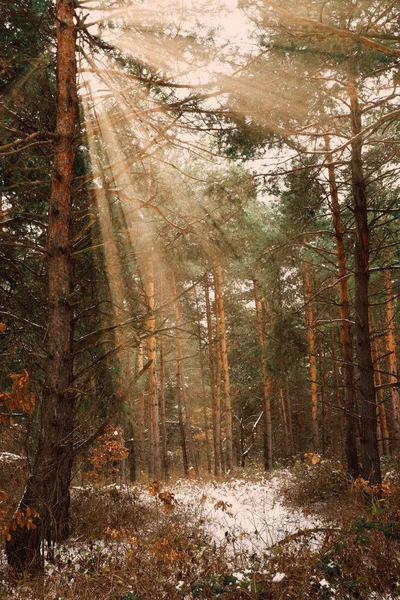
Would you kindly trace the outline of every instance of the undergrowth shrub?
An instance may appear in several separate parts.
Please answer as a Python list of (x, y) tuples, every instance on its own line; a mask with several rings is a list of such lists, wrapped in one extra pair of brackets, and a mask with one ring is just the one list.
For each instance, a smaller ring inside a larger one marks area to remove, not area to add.
[(305, 508), (315, 504), (324, 502), (329, 499), (342, 497), (351, 490), (352, 480), (345, 468), (339, 461), (333, 460), (323, 460), (316, 464), (312, 464), (303, 462), (299, 462), (290, 470), (290, 476), (285, 479), (281, 489), (285, 501), (294, 506)]

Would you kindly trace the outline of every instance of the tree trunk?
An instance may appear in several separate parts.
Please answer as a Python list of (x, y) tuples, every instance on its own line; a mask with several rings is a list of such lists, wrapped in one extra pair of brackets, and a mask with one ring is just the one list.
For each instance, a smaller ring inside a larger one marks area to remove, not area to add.
[(310, 376), (311, 382), (311, 408), (312, 422), (313, 444), (313, 450), (318, 453), (319, 447), (318, 409), (317, 382), (317, 369), (315, 347), (315, 342), (312, 307), (311, 302), (312, 295), (309, 268), (307, 264), (304, 273), (305, 312), (308, 344)]
[(73, 441), (75, 398), (69, 389), (73, 376), (72, 341), (73, 327), (72, 321), (73, 263), (71, 252), (72, 200), (71, 202), (74, 156), (74, 137), (76, 129), (77, 103), (75, 52), (76, 33), (74, 23), (74, 3), (70, 0), (57, 0), (55, 10), (57, 37), (57, 103), (56, 132), (49, 214), (47, 250), (48, 302), (47, 357), (42, 408), (42, 427), (38, 450), (31, 474), (19, 508), (33, 507), (40, 513), (35, 530), (17, 527), (6, 547), (8, 563), (15, 570), (33, 570), (43, 567), (43, 558), (40, 553), (42, 540), (57, 542), (68, 537), (71, 471), (73, 458)]
[(377, 389), (377, 429), (378, 447), (381, 454), (389, 455), (390, 452), (389, 447), (389, 434), (387, 424), (386, 414), (384, 402), (384, 397), (382, 385), (381, 368), (377, 339), (374, 333), (375, 328), (373, 316), (371, 312), (370, 316), (371, 348), (375, 374), (375, 382)]
[(216, 365), (215, 407), (219, 450), (219, 457), (221, 470), (224, 474), (225, 470), (224, 455), (222, 444), (221, 401), (222, 364), (221, 347), (220, 341), (221, 337), (221, 332), (219, 308), (219, 303), (217, 295), (217, 287), (215, 283), (215, 272), (214, 275), (214, 285), (215, 299), (214, 303), (215, 309), (215, 343)]
[[(146, 427), (145, 400), (145, 394), (144, 389), (141, 388), (139, 398), (139, 438), (140, 458), (143, 464), (146, 462), (146, 440), (145, 431)], [(138, 347), (137, 362), (137, 368), (138, 372), (142, 371), (144, 362), (143, 359), (143, 346), (141, 342)]]
[[(163, 477), (168, 478), (168, 462), (167, 445), (166, 422), (166, 405), (165, 382), (164, 346), (162, 334), (159, 337), (159, 355), (160, 363), (159, 367), (160, 379), (160, 418), (161, 432), (162, 466)], [(163, 305), (163, 288), (162, 273), (160, 276), (160, 321), (162, 325), (164, 319), (162, 307)]]
[(339, 196), (329, 136), (325, 134), (325, 144), (327, 153), (327, 161), (329, 181), (332, 218), (335, 232), (336, 249), (338, 265), (340, 312), (341, 324), (339, 330), (339, 336), (341, 348), (343, 377), (344, 383), (344, 403), (346, 418), (346, 458), (348, 470), (355, 478), (359, 473), (359, 467), (357, 449), (357, 424), (354, 377), (353, 356), (353, 346), (350, 316), (350, 307), (348, 287), (348, 277), (346, 261), (346, 253), (344, 243), (344, 235), (339, 200)]
[(220, 455), (220, 441), (221, 437), (220, 424), (216, 417), (216, 399), (215, 392), (214, 369), (213, 337), (212, 323), (211, 318), (211, 308), (209, 290), (208, 275), (205, 276), (205, 290), (206, 310), (208, 341), (209, 367), (210, 387), (210, 392), (212, 412), (213, 432), (214, 456), (214, 474), (218, 476), (221, 464)]
[(224, 387), (225, 409), (225, 420), (226, 448), (227, 457), (226, 464), (227, 471), (231, 470), (233, 463), (233, 448), (232, 425), (232, 413), (230, 391), (230, 381), (228, 360), (227, 345), (226, 328), (225, 313), (222, 289), (222, 277), (221, 268), (220, 266), (215, 269), (215, 283), (216, 303), (218, 303), (218, 310), (220, 326), (220, 346), (222, 365), (222, 370)]
[(399, 403), (399, 388), (397, 387), (398, 381), (397, 358), (395, 336), (395, 328), (393, 306), (393, 300), (391, 279), (391, 275), (388, 269), (385, 274), (386, 292), (387, 309), (386, 313), (387, 317), (387, 337), (388, 366), (389, 376), (388, 381), (391, 385), (390, 391), (391, 393), (391, 409), (393, 434), (391, 440), (392, 450), (395, 454), (398, 451), (400, 442), (400, 426)]
[(207, 463), (207, 471), (211, 474), (212, 470), (211, 455), (209, 437), (209, 424), (207, 412), (207, 397), (205, 383), (204, 365), (201, 329), (201, 320), (199, 303), (197, 291), (195, 287), (196, 312), (198, 333), (199, 351), (199, 358), (201, 382), (203, 406), (204, 425), (205, 439)]
[[(333, 429), (333, 433), (332, 448), (334, 455), (341, 454), (344, 449), (343, 438), (343, 418), (341, 396), (341, 392), (342, 386), (339, 380), (339, 373), (336, 355), (335, 336), (335, 331), (333, 328), (330, 333), (331, 341), (331, 348), (332, 364), (334, 387), (335, 400), (336, 414), (335, 425)], [(339, 327), (339, 339), (341, 333), (340, 331), (341, 327)]]
[(191, 420), (190, 411), (187, 398), (184, 374), (183, 361), (182, 347), (180, 333), (181, 326), (180, 321), (179, 302), (177, 296), (176, 283), (174, 273), (171, 271), (171, 278), (174, 298), (175, 300), (175, 316), (176, 338), (177, 366), (177, 384), (180, 389), (180, 396), (185, 414), (186, 432), (186, 436), (188, 441), (191, 464), (197, 474), (198, 474), (198, 467), (191, 428)]
[(160, 442), (159, 419), (159, 410), (157, 384), (156, 363), (156, 343), (155, 330), (156, 326), (154, 309), (155, 305), (154, 274), (153, 261), (151, 255), (149, 255), (146, 262), (146, 267), (143, 276), (145, 291), (147, 313), (146, 324), (148, 361), (150, 362), (149, 371), (149, 390), (148, 394), (149, 416), (149, 476), (157, 480), (161, 480), (161, 463)]
[(258, 286), (257, 281), (253, 280), (254, 293), (256, 312), (258, 338), (258, 342), (260, 353), (260, 359), (263, 384), (264, 412), (264, 467), (266, 471), (271, 470), (273, 465), (272, 432), (271, 409), (270, 395), (271, 385), (268, 375), (264, 353), (265, 340), (263, 324), (261, 303), (259, 299)]
[(377, 422), (373, 364), (372, 360), (369, 327), (369, 299), (368, 295), (369, 281), (369, 268), (370, 238), (367, 214), (367, 193), (362, 161), (362, 139), (360, 135), (362, 130), (361, 113), (356, 86), (351, 83), (349, 87), (350, 95), (352, 136), (351, 145), (351, 173), (352, 191), (356, 233), (355, 252), (355, 327), (357, 338), (357, 356), (360, 382), (359, 386), (361, 399), (361, 438), (362, 474), (364, 478), (374, 484), (381, 484), (381, 474), (377, 435)]

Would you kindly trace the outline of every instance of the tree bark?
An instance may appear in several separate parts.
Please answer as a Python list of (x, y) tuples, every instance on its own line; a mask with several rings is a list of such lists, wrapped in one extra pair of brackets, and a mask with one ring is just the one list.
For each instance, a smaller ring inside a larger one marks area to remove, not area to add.
[(357, 338), (357, 357), (360, 383), (359, 387), (361, 399), (361, 442), (362, 472), (363, 478), (374, 484), (381, 484), (381, 474), (377, 435), (377, 421), (373, 363), (372, 361), (369, 324), (369, 271), (370, 237), (367, 213), (367, 194), (362, 159), (362, 139), (360, 135), (362, 130), (361, 111), (359, 105), (358, 93), (353, 81), (349, 85), (352, 136), (351, 145), (351, 162), (350, 160), (352, 191), (356, 233), (355, 252), (355, 327)]
[[(163, 477), (168, 478), (168, 463), (167, 444), (166, 421), (166, 405), (165, 382), (164, 346), (162, 334), (159, 337), (159, 355), (160, 363), (159, 367), (160, 381), (160, 418), (161, 432), (162, 466)], [(159, 295), (160, 299), (160, 307), (163, 306), (163, 279), (161, 273), (160, 278), (160, 291)], [(160, 322), (163, 323), (163, 310), (160, 308)]]
[(221, 399), (222, 366), (221, 346), (220, 344), (221, 332), (219, 308), (219, 302), (217, 296), (217, 287), (215, 281), (215, 271), (214, 274), (214, 293), (215, 297), (214, 301), (215, 313), (215, 343), (216, 365), (215, 405), (216, 421), (218, 439), (220, 467), (222, 472), (225, 473), (225, 466), (223, 448), (222, 444)]
[(156, 339), (155, 332), (156, 326), (154, 309), (155, 305), (154, 270), (151, 254), (147, 258), (145, 271), (143, 276), (145, 291), (147, 314), (146, 322), (147, 340), (147, 347), (148, 361), (150, 362), (149, 373), (149, 388), (148, 396), (149, 418), (149, 476), (157, 480), (161, 480), (161, 463), (160, 442), (159, 419), (159, 409), (157, 383), (156, 362)]
[(375, 328), (373, 316), (371, 312), (370, 316), (371, 348), (375, 374), (375, 381), (377, 389), (377, 429), (378, 447), (381, 454), (390, 455), (389, 442), (389, 437), (383, 391), (382, 385), (381, 368), (381, 363), (379, 357), (379, 351), (377, 339), (374, 333)]
[(177, 365), (177, 385), (179, 389), (179, 396), (181, 400), (185, 414), (186, 434), (188, 442), (191, 465), (195, 470), (198, 475), (198, 467), (191, 428), (191, 416), (187, 398), (184, 374), (183, 361), (182, 347), (180, 333), (181, 324), (180, 319), (179, 303), (177, 295), (175, 276), (173, 272), (171, 272), (171, 276), (174, 299), (175, 299), (175, 317), (176, 339)]
[(317, 382), (317, 370), (315, 346), (315, 338), (313, 326), (313, 315), (311, 303), (311, 296), (312, 298), (310, 276), (308, 265), (307, 264), (304, 273), (305, 314), (306, 322), (308, 346), (311, 384), (311, 410), (312, 422), (313, 444), (313, 450), (318, 453), (319, 447), (318, 409)]
[(55, 10), (57, 38), (57, 100), (56, 137), (54, 143), (54, 156), (49, 211), (47, 250), (48, 306), (47, 358), (42, 408), (42, 427), (38, 450), (31, 474), (19, 508), (34, 507), (41, 515), (36, 521), (37, 530), (18, 527), (7, 544), (8, 563), (13, 569), (33, 571), (44, 566), (41, 551), (41, 541), (56, 542), (67, 538), (69, 532), (68, 523), (69, 516), (71, 472), (73, 457), (73, 441), (75, 397), (69, 390), (73, 375), (72, 343), (73, 325), (72, 295), (73, 291), (73, 262), (71, 251), (73, 165), (75, 156), (74, 147), (74, 137), (76, 129), (77, 105), (75, 50), (76, 32), (74, 22), (74, 2), (70, 0), (57, 0)]
[(399, 402), (399, 388), (397, 387), (398, 381), (397, 359), (395, 335), (395, 328), (393, 306), (393, 300), (391, 279), (391, 275), (388, 269), (385, 274), (386, 294), (387, 309), (386, 313), (387, 317), (387, 344), (388, 358), (387, 356), (389, 374), (388, 381), (391, 385), (390, 391), (391, 393), (391, 407), (392, 429), (393, 429), (391, 443), (393, 452), (398, 452), (400, 441), (400, 425)]
[(258, 342), (260, 353), (260, 359), (263, 384), (264, 412), (264, 470), (272, 470), (273, 462), (272, 433), (271, 406), (270, 396), (271, 390), (271, 383), (268, 377), (266, 362), (264, 354), (265, 338), (263, 324), (261, 303), (259, 297), (257, 280), (253, 280), (254, 295), (255, 301), (257, 324)]
[(198, 335), (199, 351), (199, 358), (201, 382), (203, 406), (205, 441), (206, 449), (207, 467), (208, 473), (211, 474), (212, 470), (211, 454), (209, 438), (209, 422), (207, 412), (207, 398), (205, 382), (204, 365), (202, 341), (201, 328), (201, 319), (198, 295), (197, 292), (197, 288), (195, 288), (196, 311)]
[(220, 440), (221, 436), (220, 427), (220, 422), (217, 421), (216, 414), (215, 380), (214, 375), (214, 364), (213, 341), (213, 334), (211, 316), (211, 308), (209, 290), (208, 273), (205, 278), (205, 290), (206, 312), (208, 339), (209, 371), (210, 385), (210, 392), (212, 412), (213, 434), (214, 456), (214, 474), (218, 476), (221, 464), (220, 455)]
[[(145, 394), (144, 389), (141, 389), (139, 397), (139, 438), (140, 458), (143, 464), (146, 462), (146, 438), (145, 431), (146, 427)], [(138, 347), (137, 360), (137, 368), (138, 372), (142, 371), (144, 362), (143, 359), (143, 346), (141, 342)]]
[(326, 133), (324, 137), (326, 146), (332, 218), (335, 232), (336, 249), (338, 265), (338, 275), (341, 324), (339, 330), (339, 336), (341, 349), (344, 386), (344, 403), (346, 419), (346, 440), (345, 444), (347, 467), (351, 474), (356, 478), (359, 473), (359, 467), (357, 449), (357, 424), (353, 358), (353, 345), (350, 316), (350, 306), (348, 286), (348, 278), (343, 228), (337, 183), (329, 137)]
[(216, 303), (218, 303), (218, 311), (220, 327), (220, 347), (224, 390), (225, 406), (225, 423), (226, 445), (226, 457), (227, 455), (226, 465), (227, 471), (231, 470), (233, 463), (233, 445), (232, 422), (232, 414), (230, 390), (230, 380), (227, 348), (226, 325), (224, 303), (222, 289), (222, 275), (221, 268), (219, 265), (215, 271), (215, 283)]

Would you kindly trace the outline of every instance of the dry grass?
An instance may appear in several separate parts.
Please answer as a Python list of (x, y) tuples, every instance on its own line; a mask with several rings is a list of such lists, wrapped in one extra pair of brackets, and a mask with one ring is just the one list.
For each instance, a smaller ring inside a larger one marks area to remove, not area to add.
[[(367, 505), (362, 494), (354, 488), (345, 472), (337, 462), (325, 461), (315, 466), (295, 465), (282, 490), (287, 503), (318, 515), (322, 525), (313, 531), (301, 531), (288, 537), (261, 555), (249, 557), (248, 569), (244, 571), (235, 562), (235, 557), (228, 557), (223, 547), (219, 549), (196, 523), (196, 518), (180, 505), (166, 511), (163, 503), (143, 491), (143, 486), (125, 488), (113, 485), (75, 488), (72, 497), (72, 539), (55, 553), (54, 561), (47, 565), (45, 576), (35, 580), (15, 581), (5, 579), (0, 585), (0, 598), (12, 600), (53, 600), (73, 598), (83, 600), (178, 600), (194, 598), (208, 599), (287, 600), (298, 598), (303, 600), (392, 599), (400, 597), (400, 492), (395, 492), (383, 501), (376, 501)], [(392, 478), (398, 473), (391, 463)]]

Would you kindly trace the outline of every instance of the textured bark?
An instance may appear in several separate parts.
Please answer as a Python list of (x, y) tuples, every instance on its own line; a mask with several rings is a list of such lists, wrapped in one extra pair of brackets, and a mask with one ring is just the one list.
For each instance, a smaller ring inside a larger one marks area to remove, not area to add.
[(211, 453), (209, 437), (209, 423), (207, 411), (207, 398), (205, 382), (204, 363), (202, 341), (201, 319), (198, 295), (195, 287), (196, 312), (197, 328), (198, 332), (199, 354), (200, 373), (201, 379), (201, 383), (203, 406), (204, 427), (206, 451), (207, 465), (208, 474), (212, 472), (212, 468)]
[(68, 536), (68, 522), (70, 498), (69, 493), (73, 455), (73, 440), (75, 397), (69, 390), (73, 375), (72, 344), (72, 323), (73, 263), (71, 252), (72, 200), (71, 202), (74, 155), (74, 140), (77, 111), (77, 93), (76, 84), (74, 6), (73, 0), (57, 0), (55, 10), (57, 37), (57, 98), (56, 137), (54, 143), (54, 157), (49, 212), (47, 251), (48, 301), (47, 359), (42, 409), (42, 428), (38, 451), (26, 489), (20, 504), (20, 508), (32, 506), (40, 513), (35, 530), (17, 528), (7, 546), (7, 557), (10, 566), (16, 570), (33, 570), (43, 567), (43, 558), (40, 553), (42, 540), (58, 542)]
[(387, 455), (390, 453), (389, 444), (389, 434), (387, 424), (386, 414), (382, 384), (381, 369), (381, 362), (379, 358), (379, 351), (377, 339), (374, 333), (375, 328), (373, 316), (370, 314), (371, 346), (375, 375), (375, 382), (377, 389), (377, 430), (378, 446), (380, 453)]
[(179, 301), (177, 297), (176, 283), (174, 273), (171, 271), (171, 277), (173, 293), (175, 301), (175, 319), (176, 337), (177, 371), (177, 384), (179, 397), (183, 407), (185, 415), (185, 426), (186, 437), (188, 442), (191, 465), (195, 470), (198, 474), (198, 467), (191, 428), (191, 418), (189, 406), (187, 398), (184, 373), (182, 347), (180, 333), (181, 325), (180, 320)]
[(355, 85), (351, 81), (349, 88), (351, 115), (352, 138), (351, 143), (351, 173), (353, 204), (356, 235), (355, 252), (355, 327), (357, 338), (357, 357), (360, 381), (359, 386), (361, 402), (361, 440), (362, 474), (364, 478), (374, 484), (381, 483), (381, 474), (377, 435), (377, 421), (373, 363), (372, 362), (369, 325), (369, 270), (370, 238), (367, 214), (367, 194), (362, 159), (362, 138), (359, 134), (362, 130), (361, 111), (359, 106), (358, 93)]
[(399, 388), (397, 387), (398, 381), (397, 359), (395, 335), (395, 328), (393, 306), (393, 300), (391, 278), (390, 270), (385, 272), (386, 295), (387, 309), (386, 313), (387, 319), (387, 336), (386, 334), (388, 358), (387, 356), (389, 374), (388, 381), (391, 385), (390, 391), (391, 393), (391, 406), (392, 434), (391, 445), (394, 452), (398, 451), (400, 443), (400, 425), (399, 402)]
[(311, 289), (310, 275), (308, 266), (306, 266), (304, 273), (305, 314), (307, 334), (308, 347), (310, 370), (311, 390), (311, 411), (312, 421), (313, 443), (313, 450), (318, 453), (319, 447), (318, 407), (317, 384), (317, 370), (315, 346), (315, 338), (313, 326), (313, 315), (311, 303), (312, 294)]
[(344, 236), (336, 177), (329, 137), (326, 133), (324, 137), (327, 154), (327, 159), (332, 217), (335, 233), (336, 250), (337, 256), (341, 325), (339, 329), (339, 336), (341, 348), (343, 377), (344, 383), (344, 405), (346, 417), (346, 444), (345, 444), (347, 467), (355, 478), (359, 473), (359, 467), (357, 449), (357, 424), (353, 358), (353, 345), (350, 316), (350, 305), (348, 287), (348, 277), (346, 259), (346, 252), (344, 244)]
[[(343, 450), (345, 450), (343, 442), (343, 415), (341, 397), (341, 384), (339, 378), (339, 373), (336, 355), (335, 336), (335, 331), (333, 328), (330, 335), (331, 339), (331, 347), (332, 365), (334, 385), (336, 416), (336, 426), (333, 431), (332, 450), (334, 455), (341, 454)], [(339, 338), (340, 336), (340, 330), (339, 332)]]
[(220, 430), (220, 423), (217, 422), (216, 413), (215, 388), (214, 371), (213, 335), (211, 316), (211, 308), (209, 291), (208, 274), (205, 279), (205, 289), (206, 311), (208, 342), (209, 368), (211, 405), (212, 409), (213, 434), (214, 456), (214, 474), (218, 475), (221, 463), (220, 458), (220, 439), (221, 435)]
[(220, 340), (221, 336), (220, 329), (220, 325), (219, 304), (217, 296), (217, 292), (215, 282), (215, 272), (214, 274), (214, 285), (215, 299), (214, 303), (215, 311), (214, 309), (215, 317), (215, 344), (216, 366), (216, 375), (215, 398), (215, 407), (217, 431), (218, 439), (220, 464), (222, 473), (225, 471), (224, 457), (222, 443), (222, 429), (221, 398), (222, 368), (222, 361)]
[(292, 411), (290, 393), (289, 380), (286, 376), (285, 397), (286, 408), (288, 428), (289, 438), (289, 452), (292, 456), (294, 449), (293, 431), (292, 418)]
[(155, 310), (155, 294), (153, 261), (151, 255), (149, 255), (146, 262), (146, 266), (143, 275), (147, 313), (146, 323), (147, 339), (147, 358), (150, 363), (149, 370), (148, 406), (149, 412), (149, 476), (157, 480), (161, 479), (161, 463), (160, 442), (159, 419), (159, 409), (157, 383), (156, 362), (156, 339), (155, 332), (156, 326), (154, 308)]
[(254, 295), (255, 301), (257, 324), (258, 342), (260, 353), (260, 359), (263, 384), (264, 414), (264, 467), (266, 471), (272, 469), (273, 463), (272, 430), (270, 393), (271, 393), (271, 383), (268, 376), (265, 357), (264, 354), (265, 338), (263, 324), (261, 303), (259, 299), (258, 286), (257, 281), (253, 280)]
[[(166, 412), (165, 375), (164, 352), (164, 346), (162, 334), (159, 338), (159, 356), (160, 362), (159, 366), (160, 386), (160, 415), (161, 437), (162, 472), (164, 477), (168, 477), (168, 463), (167, 444), (166, 421)], [(161, 274), (160, 279), (160, 307), (163, 307), (163, 279)], [(164, 317), (162, 308), (160, 308), (160, 322), (163, 323)]]
[[(139, 397), (139, 438), (140, 458), (143, 463), (147, 462), (146, 461), (146, 441), (145, 432), (146, 426), (145, 403), (145, 394), (143, 389), (141, 389)], [(140, 343), (138, 347), (137, 362), (137, 367), (138, 373), (142, 371), (144, 363), (143, 356), (143, 345)]]
[(225, 312), (222, 289), (222, 276), (221, 267), (217, 267), (215, 271), (215, 282), (216, 304), (218, 304), (218, 312), (220, 327), (220, 347), (222, 366), (225, 406), (225, 424), (226, 446), (226, 467), (229, 471), (232, 467), (233, 461), (233, 447), (232, 424), (232, 413), (230, 391), (230, 380), (228, 360), (226, 328)]

